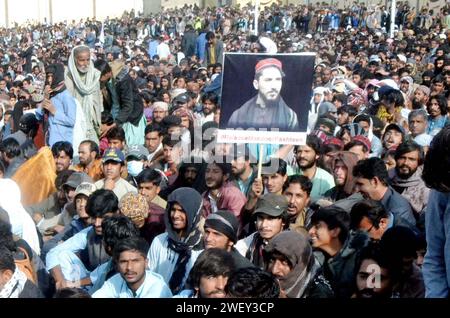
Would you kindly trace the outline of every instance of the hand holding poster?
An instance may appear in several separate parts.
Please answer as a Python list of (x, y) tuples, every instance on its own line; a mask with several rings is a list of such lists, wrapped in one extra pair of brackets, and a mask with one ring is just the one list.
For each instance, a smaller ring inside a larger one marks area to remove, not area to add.
[(242, 54), (226, 53), (224, 59), (224, 73), (222, 89), (222, 107), (218, 142), (229, 143), (293, 144), (304, 144), (307, 128), (309, 105), (313, 75), (315, 54), (278, 54), (274, 55), (260, 54)]

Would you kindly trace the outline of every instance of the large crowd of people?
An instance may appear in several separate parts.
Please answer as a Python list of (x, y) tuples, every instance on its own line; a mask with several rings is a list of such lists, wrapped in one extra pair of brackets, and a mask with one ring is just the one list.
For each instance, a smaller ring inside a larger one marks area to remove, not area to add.
[[(400, 1), (394, 18), (386, 7), (355, 4), (341, 10), (326, 4), (263, 7), (256, 26), (253, 6), (208, 8), (186, 6), (145, 17), (132, 11), (118, 18), (101, 21), (90, 19), (53, 24), (29, 24), (0, 29), (0, 298), (192, 298), (246, 297), (263, 298), (400, 298), (449, 297), (450, 285), (450, 169), (450, 8), (412, 8)], [(264, 158), (254, 144), (223, 144), (216, 141), (220, 120), (223, 58), (224, 52), (271, 53), (315, 52), (312, 89), (306, 98), (308, 125), (305, 145), (270, 145)]]

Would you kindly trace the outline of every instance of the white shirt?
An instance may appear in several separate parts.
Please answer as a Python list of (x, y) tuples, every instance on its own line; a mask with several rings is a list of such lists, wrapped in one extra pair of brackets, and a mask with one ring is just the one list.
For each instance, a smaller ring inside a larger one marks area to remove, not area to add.
[(171, 54), (169, 46), (166, 43), (162, 42), (157, 46), (157, 55), (158, 55), (160, 59), (165, 59), (167, 60)]
[[(149, 267), (152, 271), (161, 275), (166, 283), (168, 284), (175, 268), (179, 256), (180, 255), (168, 247), (168, 233), (165, 232), (155, 237), (152, 243), (148, 253)], [(202, 250), (196, 251), (191, 251), (191, 256), (186, 266), (185, 276), (183, 279), (183, 283), (184, 285), (188, 277), (189, 273), (195, 262)]]
[(163, 280), (161, 276), (148, 270), (145, 272), (145, 279), (141, 286), (137, 290), (135, 294), (134, 294), (120, 274), (117, 274), (105, 282), (105, 284), (91, 296), (94, 298), (171, 298), (172, 294), (166, 283)]
[[(113, 190), (112, 190), (116, 195), (117, 196), (119, 201), (123, 196), (129, 192), (138, 193), (137, 189), (125, 180), (121, 178), (119, 180), (115, 182), (115, 186)], [(105, 184), (105, 179), (101, 179), (96, 182), (95, 185), (97, 189), (103, 189)]]

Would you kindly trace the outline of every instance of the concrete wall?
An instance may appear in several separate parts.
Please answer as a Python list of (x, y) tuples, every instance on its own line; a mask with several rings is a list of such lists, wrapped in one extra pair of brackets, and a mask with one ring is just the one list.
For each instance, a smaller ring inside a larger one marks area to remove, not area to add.
[(196, 4), (201, 7), (203, 0), (161, 0), (161, 4), (163, 8), (169, 8), (167, 9), (174, 8), (178, 8), (182, 7), (186, 4), (188, 5), (192, 5)]
[[(61, 22), (65, 20), (76, 20), (90, 18), (94, 17), (94, 3), (95, 7), (96, 18), (103, 19), (107, 16), (114, 17), (121, 16), (125, 10), (129, 11), (133, 8), (136, 13), (143, 10), (143, 0), (51, 0), (0, 0), (0, 26), (6, 26), (6, 21), (8, 17), (9, 27), (15, 22), (22, 24), (28, 22), (44, 22), (45, 17), (50, 22), (52, 14), (52, 22)], [(7, 14), (5, 11), (5, 2), (9, 8)], [(50, 4), (52, 9), (50, 11)]]
[[(60, 22), (65, 20), (80, 19), (94, 16), (94, 2), (96, 18), (103, 19), (107, 16), (114, 17), (121, 16), (125, 10), (129, 11), (134, 8), (135, 12), (143, 11), (143, 3), (146, 1), (148, 7), (157, 8), (160, 1), (163, 8), (168, 8), (181, 7), (185, 4), (197, 4), (198, 6), (209, 5), (207, 6), (216, 5), (224, 0), (75, 0), (0, 0), (0, 26), (6, 26), (7, 18), (10, 26), (15, 22), (22, 24), (28, 21), (33, 22), (33, 21), (44, 22), (45, 17), (49, 22), (52, 14), (52, 22)], [(428, 3), (431, 9), (439, 8), (445, 5), (446, 0), (408, 0), (411, 7), (417, 7), (421, 8), (424, 4)], [(260, 0), (262, 5), (269, 5), (274, 2), (278, 2), (283, 4), (290, 3), (298, 4), (313, 3), (313, 4), (322, 2), (324, 0)], [(341, 8), (346, 4), (350, 4), (354, 0), (329, 0), (326, 2), (335, 4)], [(255, 0), (232, 0), (233, 5), (238, 3), (244, 6), (249, 2), (254, 3)], [(363, 0), (362, 2), (370, 4), (375, 4), (380, 3), (385, 4), (387, 0)], [(8, 12), (5, 12), (5, 5), (7, 2)], [(52, 8), (50, 11), (50, 4)]]
[(145, 16), (149, 16), (150, 14), (154, 14), (159, 13), (162, 9), (161, 4), (161, 0), (143, 0), (143, 11)]

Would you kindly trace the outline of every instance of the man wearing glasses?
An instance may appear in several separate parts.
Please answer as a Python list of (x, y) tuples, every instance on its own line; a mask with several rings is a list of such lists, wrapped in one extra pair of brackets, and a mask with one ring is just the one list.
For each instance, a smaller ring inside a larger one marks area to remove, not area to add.
[(381, 203), (371, 200), (365, 200), (355, 204), (351, 210), (350, 217), (351, 219), (350, 228), (354, 230), (358, 230), (365, 231), (369, 235), (370, 239), (375, 241), (379, 241), (387, 229), (391, 228), (393, 225), (393, 215), (384, 208)]

